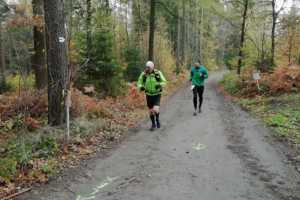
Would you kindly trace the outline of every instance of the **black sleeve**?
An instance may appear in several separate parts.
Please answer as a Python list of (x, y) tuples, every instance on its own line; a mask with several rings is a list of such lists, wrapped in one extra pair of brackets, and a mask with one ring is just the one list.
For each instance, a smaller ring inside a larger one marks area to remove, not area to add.
[(194, 72), (192, 71), (191, 71), (190, 78), (191, 81), (193, 77), (194, 76)]

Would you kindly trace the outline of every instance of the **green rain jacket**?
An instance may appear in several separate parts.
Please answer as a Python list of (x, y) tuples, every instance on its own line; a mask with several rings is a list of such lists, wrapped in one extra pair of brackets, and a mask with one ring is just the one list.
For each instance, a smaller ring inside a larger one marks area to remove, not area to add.
[(193, 85), (198, 86), (204, 86), (204, 82), (208, 77), (208, 73), (207, 69), (203, 66), (200, 66), (198, 69), (195, 67), (192, 68), (190, 77), (190, 81), (191, 81)]
[(138, 80), (137, 87), (141, 90), (143, 87), (145, 90), (146, 95), (150, 96), (154, 96), (158, 95), (162, 93), (162, 89), (166, 84), (167, 82), (164, 76), (161, 71), (155, 69), (152, 73), (148, 74), (147, 74), (144, 72), (142, 72)]

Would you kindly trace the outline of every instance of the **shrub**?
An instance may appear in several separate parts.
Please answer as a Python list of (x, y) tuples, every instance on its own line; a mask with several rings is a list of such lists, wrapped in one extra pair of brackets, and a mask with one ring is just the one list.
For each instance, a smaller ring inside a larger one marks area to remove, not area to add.
[(24, 140), (24, 139), (20, 139), (16, 141), (15, 140), (10, 143), (8, 147), (8, 151), (7, 156), (14, 159), (21, 168), (22, 168), (26, 167), (32, 158), (33, 156), (33, 145), (27, 141)]
[(128, 96), (127, 94), (125, 98), (122, 97), (122, 100), (119, 100), (124, 103), (124, 105), (130, 109), (143, 108), (145, 107), (145, 97), (143, 93), (138, 91), (137, 87), (133, 84), (131, 84), (129, 85)]
[(290, 66), (288, 67), (277, 67), (273, 73), (266, 80), (269, 85), (271, 94), (275, 94), (287, 92), (295, 92), (300, 91), (300, 68), (295, 66)]
[(35, 87), (35, 79), (33, 74), (27, 75), (23, 76), (25, 75), (15, 74), (17, 75), (12, 75), (8, 76), (7, 81), (7, 85), (10, 90), (15, 91), (21, 90), (24, 89), (31, 89)]
[(40, 91), (35, 91), (33, 92), (30, 91), (26, 92), (22, 92), (20, 96), (14, 95), (11, 97), (7, 97), (6, 96), (2, 103), (6, 102), (6, 105), (0, 110), (2, 110), (1, 115), (1, 119), (5, 121), (16, 116), (20, 115), (20, 113), (26, 114), (26, 117), (40, 117), (45, 114), (47, 113), (47, 95), (44, 93)]
[(2, 177), (5, 181), (9, 181), (10, 180), (16, 175), (17, 171), (17, 163), (14, 159), (10, 158), (0, 158), (0, 177)]
[[(76, 84), (81, 87), (85, 85), (90, 84), (95, 85), (99, 92), (105, 96), (108, 95), (115, 96), (121, 93), (123, 89), (123, 72), (121, 66), (115, 62), (115, 57), (113, 53), (113, 36), (112, 31), (108, 28), (112, 26), (111, 24), (111, 19), (104, 10), (99, 9), (96, 13), (95, 22), (97, 26), (92, 33), (92, 43), (89, 50), (90, 54), (89, 59), (86, 66), (82, 67), (78, 72), (79, 76), (76, 77)], [(77, 34), (77, 48), (79, 51), (78, 59), (80, 63), (85, 63), (87, 60), (87, 49), (85, 39), (86, 38), (84, 34)]]
[(42, 167), (42, 169), (41, 169), (43, 173), (44, 173), (51, 176), (52, 175), (53, 175), (57, 172), (57, 168), (58, 164), (55, 160), (48, 160)]
[(230, 73), (226, 74), (221, 82), (224, 86), (225, 90), (234, 95), (238, 94), (245, 97), (253, 97), (257, 95), (277, 95), (285, 93), (295, 93), (300, 91), (300, 67), (291, 66), (287, 67), (276, 67), (272, 73), (262, 73), (260, 82), (259, 80), (260, 85), (260, 89), (258, 89), (256, 81), (253, 80), (252, 75), (255, 69), (250, 68), (244, 69), (241, 75), (241, 79), (239, 79), (237, 75), (231, 74)]
[(88, 118), (94, 119), (95, 118), (108, 118), (112, 119), (113, 117), (113, 116), (109, 110), (103, 107), (99, 106), (96, 107), (88, 111), (88, 115), (87, 113)]
[(47, 136), (43, 135), (40, 139), (36, 145), (36, 150), (38, 153), (39, 157), (45, 157), (45, 158), (54, 156), (59, 150), (59, 146), (55, 138), (50, 136)]
[(280, 113), (275, 114), (271, 115), (270, 116), (266, 118), (266, 121), (268, 125), (276, 127), (285, 127), (287, 123), (290, 120), (287, 117)]
[(253, 106), (257, 105), (259, 102), (255, 99), (241, 99), (239, 102), (240, 105), (244, 108), (248, 109)]
[(0, 94), (2, 94), (3, 93), (11, 90), (11, 88), (9, 84), (7, 84), (6, 79), (6, 78), (0, 75)]
[(93, 102), (93, 106), (95, 101), (95, 100), (88, 96), (83, 94), (82, 92), (74, 88), (72, 90), (71, 96), (72, 104), (70, 110), (70, 115), (74, 118), (78, 117), (84, 113), (85, 113), (88, 106), (86, 105), (89, 104), (91, 103), (89, 102)]
[(125, 71), (125, 76), (128, 81), (132, 82), (137, 80), (139, 76), (143, 69), (143, 65), (141, 60), (140, 51), (139, 49), (128, 47), (125, 52), (125, 58), (128, 65)]
[(239, 93), (241, 88), (241, 82), (238, 76), (238, 75), (231, 73), (227, 73), (226, 75), (225, 73), (223, 80), (222, 79), (221, 83), (224, 87), (225, 90), (231, 94), (234, 95)]

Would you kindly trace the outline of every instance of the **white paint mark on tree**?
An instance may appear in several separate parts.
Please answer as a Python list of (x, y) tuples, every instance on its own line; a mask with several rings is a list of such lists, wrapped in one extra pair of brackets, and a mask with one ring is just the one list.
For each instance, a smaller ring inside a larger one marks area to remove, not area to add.
[(65, 38), (63, 37), (59, 37), (59, 41), (60, 43), (64, 43), (65, 42)]

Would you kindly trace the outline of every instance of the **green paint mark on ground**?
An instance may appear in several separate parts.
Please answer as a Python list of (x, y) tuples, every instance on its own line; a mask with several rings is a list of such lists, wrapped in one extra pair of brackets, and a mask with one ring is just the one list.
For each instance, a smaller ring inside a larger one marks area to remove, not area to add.
[(93, 188), (93, 192), (92, 192), (88, 194), (83, 196), (79, 195), (77, 196), (76, 200), (91, 200), (96, 199), (96, 195), (104, 188), (111, 184), (113, 182), (119, 178), (117, 177), (112, 177), (114, 178), (109, 177), (108, 176), (105, 180), (98, 185)]
[(195, 145), (194, 144), (193, 149), (194, 149), (198, 151), (200, 151), (205, 149), (208, 147), (206, 145), (199, 143)]

